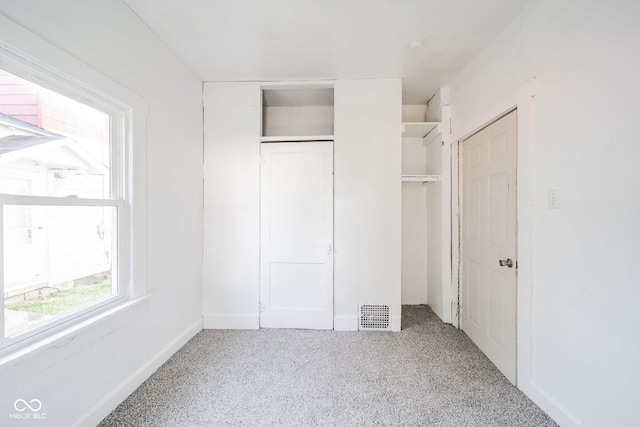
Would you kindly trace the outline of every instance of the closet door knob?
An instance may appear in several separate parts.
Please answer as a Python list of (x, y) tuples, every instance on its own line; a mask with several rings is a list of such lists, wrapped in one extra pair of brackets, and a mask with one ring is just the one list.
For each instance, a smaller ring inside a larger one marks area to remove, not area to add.
[(502, 266), (506, 266), (510, 268), (514, 267), (513, 266), (513, 262), (511, 259), (508, 259), (504, 260), (499, 260), (499, 265)]

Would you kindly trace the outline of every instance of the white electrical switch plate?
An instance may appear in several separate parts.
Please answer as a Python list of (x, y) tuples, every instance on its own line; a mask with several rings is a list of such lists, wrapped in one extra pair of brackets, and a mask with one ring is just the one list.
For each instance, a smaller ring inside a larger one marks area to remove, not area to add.
[(549, 190), (548, 191), (548, 208), (551, 209), (560, 209), (559, 189), (551, 189)]

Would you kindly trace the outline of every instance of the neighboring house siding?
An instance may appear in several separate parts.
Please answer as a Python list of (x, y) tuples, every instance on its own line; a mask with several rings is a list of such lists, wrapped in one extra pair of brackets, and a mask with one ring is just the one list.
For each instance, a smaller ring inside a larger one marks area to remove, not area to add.
[[(26, 206), (6, 206), (5, 211), (5, 297), (20, 300), (28, 295), (39, 295), (38, 289), (50, 287), (59, 288), (72, 285), (74, 280), (110, 271), (112, 230), (110, 229), (115, 209), (98, 207)], [(9, 194), (93, 198), (102, 198), (108, 187), (108, 172), (99, 159), (91, 156), (91, 151), (101, 157), (100, 143), (84, 141), (86, 148), (96, 145), (94, 149), (86, 150), (79, 144), (61, 135), (43, 137), (37, 134), (42, 129), (28, 129), (15, 121), (7, 124), (8, 120), (5, 115), (4, 124), (0, 123), (0, 144), (6, 144), (4, 151), (0, 145), (0, 192)], [(11, 146), (9, 135), (22, 135), (22, 139)]]
[(88, 108), (83, 109), (82, 114), (77, 114), (77, 102), (69, 99), (63, 99), (57, 94), (44, 89), (38, 90), (24, 80), (0, 69), (0, 112), (35, 126), (69, 135), (73, 135), (88, 140), (108, 144), (109, 140), (109, 121), (107, 116), (102, 112)]
[(25, 84), (23, 80), (0, 69), (0, 112), (6, 114), (35, 126), (41, 126), (40, 102), (37, 92)]
[(85, 109), (81, 115), (77, 113), (77, 102), (69, 100), (67, 103), (56, 96), (55, 100), (50, 100), (51, 94), (46, 92), (42, 92), (40, 101), (41, 107), (40, 113), (41, 127), (68, 135), (72, 135), (84, 139), (107, 144), (109, 139), (109, 121), (105, 114), (95, 110)]
[[(29, 285), (42, 280), (41, 261), (37, 259), (38, 248), (39, 242), (35, 233), (37, 220), (33, 214), (33, 208), (29, 206), (15, 206), (5, 209), (5, 216), (4, 231), (11, 239), (5, 240), (4, 279), (6, 288), (15, 288)], [(26, 195), (33, 194), (34, 189), (46, 185), (46, 173), (32, 162), (9, 162), (0, 164), (0, 192), (9, 194)]]
[[(98, 232), (100, 225), (104, 223), (102, 217), (110, 214), (111, 210), (100, 207), (86, 207), (80, 208), (58, 207), (49, 209), (48, 215), (49, 243), (49, 282), (50, 286), (102, 272), (109, 271), (109, 260), (111, 251), (110, 242), (110, 232), (105, 233), (101, 239)], [(108, 223), (108, 218), (103, 219)]]

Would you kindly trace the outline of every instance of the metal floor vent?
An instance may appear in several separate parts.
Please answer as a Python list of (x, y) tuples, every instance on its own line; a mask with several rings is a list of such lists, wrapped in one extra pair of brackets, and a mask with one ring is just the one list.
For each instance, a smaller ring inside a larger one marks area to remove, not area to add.
[(359, 306), (359, 330), (390, 330), (390, 318), (389, 314), (390, 310), (388, 305), (382, 305), (364, 304)]

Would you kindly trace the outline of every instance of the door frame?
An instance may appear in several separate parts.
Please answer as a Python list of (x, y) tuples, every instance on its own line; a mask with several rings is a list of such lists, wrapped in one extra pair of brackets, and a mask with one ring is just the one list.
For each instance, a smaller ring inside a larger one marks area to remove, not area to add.
[(452, 318), (454, 326), (460, 329), (461, 264), (461, 209), (460, 172), (459, 163), (463, 141), (510, 112), (517, 109), (517, 147), (516, 180), (518, 184), (516, 203), (516, 251), (518, 258), (516, 316), (516, 337), (517, 342), (516, 355), (517, 387), (529, 394), (540, 395), (533, 378), (532, 311), (533, 298), (532, 263), (532, 249), (533, 235), (532, 212), (534, 197), (534, 191), (532, 175), (532, 161), (534, 154), (534, 144), (536, 79), (532, 78), (517, 89), (506, 94), (490, 105), (480, 107), (475, 115), (456, 125), (452, 133), (451, 167), (452, 215), (452, 283), (453, 309)]

